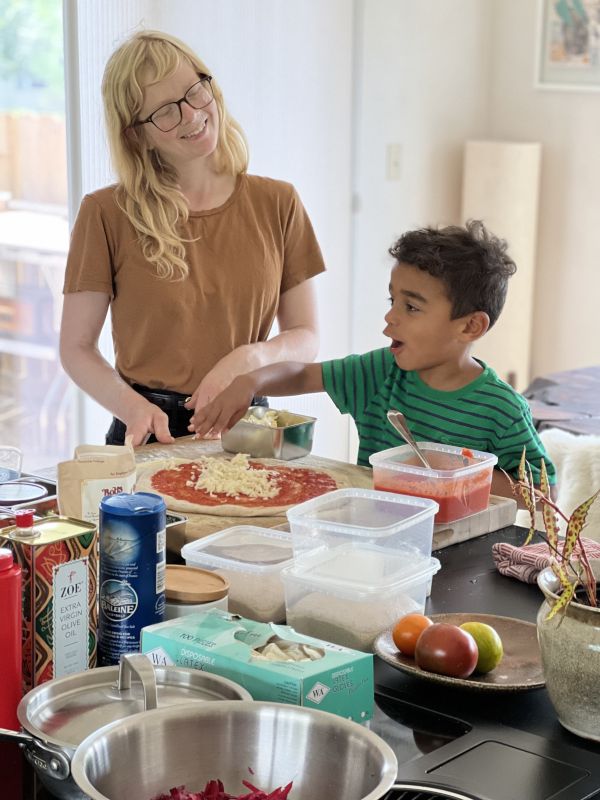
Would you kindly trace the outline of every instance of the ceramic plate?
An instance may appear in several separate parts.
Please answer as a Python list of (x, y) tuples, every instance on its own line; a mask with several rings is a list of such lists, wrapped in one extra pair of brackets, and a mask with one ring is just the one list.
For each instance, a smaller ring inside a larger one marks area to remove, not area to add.
[(524, 691), (544, 687), (544, 680), (535, 624), (512, 618), (493, 615), (465, 613), (429, 614), (431, 621), (458, 625), (470, 621), (486, 623), (494, 627), (502, 639), (504, 650), (503, 659), (495, 669), (485, 675), (473, 675), (468, 678), (456, 678), (426, 671), (418, 667), (413, 659), (402, 655), (395, 647), (390, 630), (377, 636), (373, 646), (374, 652), (387, 663), (396, 668), (413, 676), (437, 683), (459, 686), (482, 691)]

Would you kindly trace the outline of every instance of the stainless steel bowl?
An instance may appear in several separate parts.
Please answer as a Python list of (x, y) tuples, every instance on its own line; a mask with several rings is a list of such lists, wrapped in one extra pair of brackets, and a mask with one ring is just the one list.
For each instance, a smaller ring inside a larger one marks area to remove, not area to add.
[(243, 418), (221, 437), (222, 447), (226, 452), (245, 453), (255, 458), (273, 458), (287, 460), (301, 457), (311, 453), (316, 418), (258, 406), (251, 406), (245, 416), (253, 414), (257, 416), (268, 410), (276, 411), (278, 415), (278, 427), (274, 428), (250, 422)]
[(221, 779), (227, 792), (243, 792), (243, 779), (268, 792), (294, 781), (289, 800), (375, 800), (382, 797), (393, 783), (397, 772), (397, 762), (393, 751), (381, 738), (358, 724), (329, 713), (290, 705), (261, 702), (239, 702), (220, 701), (209, 704), (149, 711), (106, 726), (88, 737), (80, 744), (72, 761), (72, 774), (79, 787), (93, 800), (149, 800), (175, 786), (185, 785), (190, 791), (201, 791), (210, 779)]

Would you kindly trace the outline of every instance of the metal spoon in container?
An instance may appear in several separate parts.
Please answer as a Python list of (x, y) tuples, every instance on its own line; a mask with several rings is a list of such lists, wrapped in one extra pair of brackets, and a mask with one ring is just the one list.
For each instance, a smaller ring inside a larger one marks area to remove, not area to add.
[(421, 462), (426, 468), (431, 469), (432, 468), (420, 449), (418, 447), (408, 427), (405, 417), (402, 412), (391, 408), (387, 413), (387, 417), (389, 422), (402, 437), (412, 449)]

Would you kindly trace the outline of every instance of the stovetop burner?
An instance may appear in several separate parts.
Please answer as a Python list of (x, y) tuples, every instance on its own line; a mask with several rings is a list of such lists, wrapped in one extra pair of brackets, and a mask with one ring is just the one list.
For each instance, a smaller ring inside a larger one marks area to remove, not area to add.
[(439, 789), (430, 787), (408, 784), (396, 784), (384, 798), (383, 800), (478, 800), (472, 796), (468, 796), (449, 791), (441, 793)]
[(401, 702), (394, 698), (376, 694), (375, 714), (370, 724), (371, 730), (381, 736), (393, 749), (400, 765), (435, 751), (471, 731), (471, 726), (461, 720), (417, 706), (405, 700)]
[(370, 727), (390, 744), (398, 760), (398, 777), (395, 785), (383, 800), (515, 800), (589, 800), (600, 798), (600, 759), (597, 753), (545, 739), (537, 735), (503, 725), (484, 723), (472, 725), (459, 719), (427, 709), (380, 686), (376, 695), (376, 711)]

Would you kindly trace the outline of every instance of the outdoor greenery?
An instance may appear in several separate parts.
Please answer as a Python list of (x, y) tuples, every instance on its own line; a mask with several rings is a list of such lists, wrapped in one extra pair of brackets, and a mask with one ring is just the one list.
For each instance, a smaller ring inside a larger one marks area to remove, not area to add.
[(40, 110), (63, 111), (64, 101), (63, 67), (62, 0), (0, 0), (0, 108), (4, 110)]

